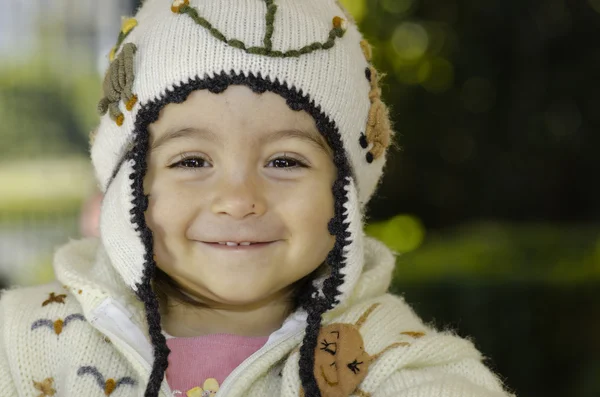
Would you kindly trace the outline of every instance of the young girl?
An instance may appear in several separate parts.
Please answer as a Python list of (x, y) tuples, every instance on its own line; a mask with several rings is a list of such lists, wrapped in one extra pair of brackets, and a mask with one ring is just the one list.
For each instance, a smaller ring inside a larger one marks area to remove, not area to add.
[(396, 258), (382, 243), (363, 235), (364, 208), (378, 185), (392, 135), (386, 107), (381, 101), (377, 72), (371, 64), (371, 48), (335, 0), (174, 0), (146, 0), (134, 18), (125, 20), (110, 59), (99, 107), (102, 119), (93, 139), (91, 156), (103, 197), (99, 237), (70, 242), (56, 253), (54, 265), (58, 283), (5, 291), (0, 302), (0, 396), (267, 396), (380, 397), (509, 396), (499, 379), (482, 364), (482, 356), (468, 340), (425, 326), (400, 297), (386, 294)]

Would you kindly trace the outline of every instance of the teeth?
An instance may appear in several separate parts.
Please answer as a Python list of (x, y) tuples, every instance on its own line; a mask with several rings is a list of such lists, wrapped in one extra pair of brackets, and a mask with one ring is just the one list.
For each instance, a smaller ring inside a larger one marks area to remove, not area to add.
[(238, 244), (239, 243), (231, 242), (219, 242), (220, 245), (235, 246), (241, 245), (244, 246), (248, 246), (252, 244), (249, 242), (242, 242)]

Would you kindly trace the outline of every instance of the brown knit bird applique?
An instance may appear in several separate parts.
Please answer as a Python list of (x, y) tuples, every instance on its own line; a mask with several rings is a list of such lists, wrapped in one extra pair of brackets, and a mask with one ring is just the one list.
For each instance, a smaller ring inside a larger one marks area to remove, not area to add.
[(54, 321), (47, 319), (41, 319), (37, 320), (33, 323), (31, 327), (31, 331), (35, 330), (35, 329), (43, 327), (47, 327), (54, 331), (56, 335), (60, 335), (65, 327), (74, 320), (85, 321), (84, 315), (80, 314), (72, 314), (67, 316), (64, 320), (60, 318)]
[[(369, 97), (371, 104), (368, 116), (365, 134), (361, 134), (359, 142), (363, 149), (368, 149), (366, 156), (367, 163), (370, 163), (382, 156), (390, 145), (393, 133), (388, 108), (381, 99), (381, 89), (379, 85), (380, 77), (374, 66), (370, 65), (365, 70), (365, 75), (371, 86)], [(370, 45), (366, 40), (361, 40), (360, 45), (366, 60), (371, 64), (372, 58), (372, 49)]]
[(37, 397), (50, 397), (55, 395), (56, 394), (56, 390), (52, 387), (53, 385), (54, 379), (51, 377), (49, 377), (40, 382), (33, 381), (33, 385), (35, 389), (41, 392)]
[(126, 376), (118, 379), (118, 380), (112, 379), (114, 378), (105, 379), (103, 374), (95, 367), (91, 366), (83, 366), (78, 369), (77, 376), (90, 375), (94, 377), (98, 386), (103, 390), (106, 396), (110, 396), (115, 390), (124, 385), (136, 386), (136, 381), (130, 377)]
[(42, 308), (49, 304), (53, 303), (57, 303), (64, 304), (64, 299), (68, 296), (64, 294), (57, 295), (53, 292), (49, 294), (49, 298), (45, 300), (42, 304)]
[[(318, 343), (315, 353), (314, 374), (322, 397), (347, 397), (353, 394), (363, 397), (367, 397), (371, 395), (360, 389), (359, 385), (367, 375), (369, 366), (384, 353), (393, 348), (401, 346), (409, 346), (408, 342), (400, 342), (394, 343), (375, 355), (370, 355), (364, 348), (364, 342), (359, 330), (370, 315), (380, 304), (376, 303), (369, 307), (355, 324), (337, 323), (330, 324), (320, 329), (318, 337)], [(304, 397), (304, 391), (301, 387), (300, 396)]]

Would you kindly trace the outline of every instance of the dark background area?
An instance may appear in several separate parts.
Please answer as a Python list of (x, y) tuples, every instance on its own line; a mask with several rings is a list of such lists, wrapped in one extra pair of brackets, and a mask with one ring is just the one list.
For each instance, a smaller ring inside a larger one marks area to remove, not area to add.
[(381, 43), (391, 36), (399, 18), (423, 21), (445, 31), (436, 55), (446, 57), (454, 67), (454, 83), (444, 92), (432, 93), (421, 86), (404, 84), (394, 74), (393, 55), (378, 53), (377, 66), (389, 75), (384, 81), (384, 96), (394, 110), (393, 115), (403, 152), (393, 156), (379, 196), (371, 205), (373, 219), (385, 219), (401, 210), (418, 214), (427, 227), (442, 228), (479, 218), (494, 218), (519, 221), (568, 222), (597, 222), (600, 216), (600, 188), (596, 182), (600, 168), (596, 157), (600, 141), (600, 12), (594, 10), (588, 1), (531, 0), (515, 1), (486, 0), (475, 1), (428, 0), (415, 5), (412, 15), (399, 16), (385, 11), (378, 1), (368, 1), (368, 12), (360, 24), (367, 37)]

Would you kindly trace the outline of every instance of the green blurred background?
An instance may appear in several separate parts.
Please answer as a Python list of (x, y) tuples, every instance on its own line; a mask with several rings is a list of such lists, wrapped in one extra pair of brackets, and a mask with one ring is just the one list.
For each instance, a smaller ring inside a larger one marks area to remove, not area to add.
[[(401, 150), (391, 153), (384, 181), (369, 210), (367, 231), (400, 253), (391, 290), (403, 296), (427, 322), (472, 338), (492, 367), (519, 396), (536, 397), (559, 396), (600, 397), (600, 193), (597, 154), (600, 144), (600, 0), (342, 0), (374, 47), (375, 64), (385, 75), (383, 93), (391, 108)], [(88, 156), (88, 135), (96, 123), (95, 107), (100, 95), (101, 72), (107, 65), (107, 55), (120, 29), (120, 15), (131, 15), (139, 1), (52, 0), (25, 2), (0, 1), (0, 284), (30, 285), (52, 280), (51, 257), (55, 247), (82, 234), (80, 214), (85, 203), (96, 191)]]

